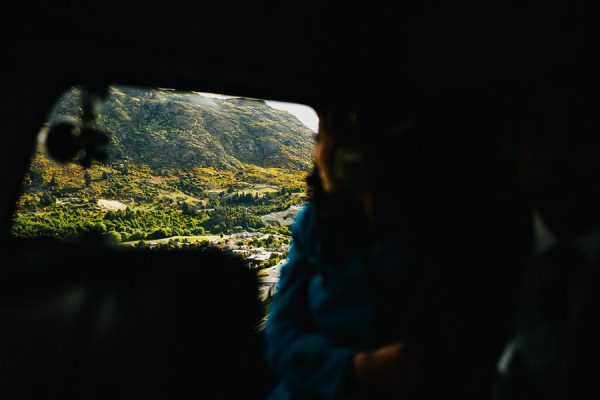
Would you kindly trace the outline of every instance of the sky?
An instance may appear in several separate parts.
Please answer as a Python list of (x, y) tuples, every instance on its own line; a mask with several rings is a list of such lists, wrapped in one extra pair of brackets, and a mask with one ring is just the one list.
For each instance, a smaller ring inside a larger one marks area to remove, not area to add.
[[(318, 124), (318, 117), (315, 111), (310, 107), (305, 105), (293, 103), (265, 100), (266, 103), (273, 108), (287, 111), (297, 117), (302, 123), (315, 132), (317, 132)], [(214, 98), (220, 98), (222, 99), (235, 97), (211, 93), (197, 92), (202, 96)]]

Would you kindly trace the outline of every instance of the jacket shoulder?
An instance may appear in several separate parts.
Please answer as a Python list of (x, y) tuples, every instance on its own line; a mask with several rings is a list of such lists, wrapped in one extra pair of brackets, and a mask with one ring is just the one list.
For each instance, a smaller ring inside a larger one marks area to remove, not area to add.
[(292, 237), (292, 246), (295, 251), (307, 255), (312, 253), (310, 248), (312, 242), (311, 238), (314, 233), (314, 227), (316, 223), (316, 219), (315, 206), (312, 204), (308, 204), (302, 208), (296, 216), (291, 227)]

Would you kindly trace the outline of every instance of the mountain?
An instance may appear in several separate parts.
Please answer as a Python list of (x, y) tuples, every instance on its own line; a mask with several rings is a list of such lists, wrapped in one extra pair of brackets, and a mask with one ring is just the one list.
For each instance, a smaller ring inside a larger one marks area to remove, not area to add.
[[(289, 235), (288, 223), (293, 219), (292, 212), (304, 203), (313, 133), (289, 113), (271, 108), (265, 101), (243, 98), (216, 99), (189, 92), (179, 92), (163, 89), (144, 90), (113, 86), (96, 122), (97, 127), (111, 135), (110, 159), (106, 164), (97, 163), (87, 170), (74, 163), (60, 164), (48, 158), (41, 143), (42, 134), (24, 181), (23, 192), (17, 204), (12, 231), (16, 237), (32, 237), (45, 236), (71, 238), (89, 234), (113, 237), (123, 242), (209, 234), (218, 235), (260, 231), (266, 233)], [(73, 88), (60, 99), (51, 113), (42, 133), (47, 132), (48, 125), (63, 117), (77, 117), (80, 112), (80, 92)]]
[[(136, 164), (144, 164), (154, 169), (185, 169), (211, 167), (222, 170), (237, 170), (243, 164), (303, 171), (308, 171), (311, 165), (310, 154), (314, 133), (290, 113), (270, 107), (265, 101), (238, 97), (222, 99), (203, 96), (194, 92), (180, 92), (164, 89), (152, 89), (146, 90), (119, 86), (110, 88), (109, 96), (98, 116), (97, 126), (111, 135), (111, 162), (125, 161)], [(80, 106), (80, 91), (74, 87), (60, 99), (51, 113), (49, 122), (65, 116), (78, 117)]]

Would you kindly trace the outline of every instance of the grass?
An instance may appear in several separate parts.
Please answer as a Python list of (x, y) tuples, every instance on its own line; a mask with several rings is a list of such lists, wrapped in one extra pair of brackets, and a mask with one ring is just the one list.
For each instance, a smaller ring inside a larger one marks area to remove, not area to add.
[[(221, 239), (221, 235), (200, 235), (198, 236), (175, 236), (167, 238), (148, 240), (143, 239), (146, 244), (147, 245), (164, 243), (173, 240), (182, 240), (187, 239), (191, 243), (199, 243), (204, 241), (213, 242), (217, 241)], [(120, 242), (121, 245), (126, 246), (136, 245), (141, 240), (136, 240), (134, 241)], [(226, 239), (225, 235), (222, 239)]]

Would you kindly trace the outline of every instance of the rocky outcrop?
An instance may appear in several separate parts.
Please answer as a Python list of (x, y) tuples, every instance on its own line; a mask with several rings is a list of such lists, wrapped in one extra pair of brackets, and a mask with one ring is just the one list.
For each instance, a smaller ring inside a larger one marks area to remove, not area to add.
[[(314, 133), (290, 113), (270, 107), (265, 101), (245, 98), (218, 99), (205, 97), (197, 93), (155, 89), (142, 89), (122, 87), (111, 87), (108, 99), (98, 117), (98, 127), (110, 133), (112, 138), (111, 154), (113, 162), (126, 161), (146, 164), (154, 168), (179, 168), (212, 167), (231, 170), (237, 168), (240, 162), (265, 167), (277, 167), (289, 169), (306, 170), (310, 168), (310, 153)], [(50, 116), (50, 122), (63, 116), (77, 116), (79, 112), (79, 91), (74, 88), (60, 99)]]

